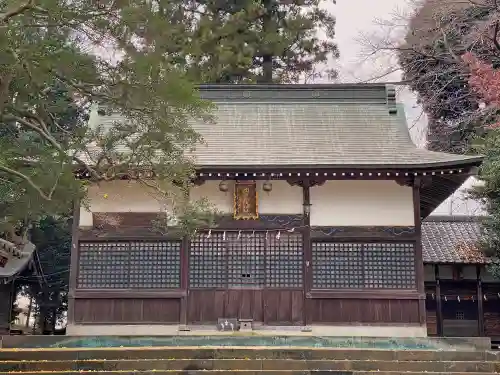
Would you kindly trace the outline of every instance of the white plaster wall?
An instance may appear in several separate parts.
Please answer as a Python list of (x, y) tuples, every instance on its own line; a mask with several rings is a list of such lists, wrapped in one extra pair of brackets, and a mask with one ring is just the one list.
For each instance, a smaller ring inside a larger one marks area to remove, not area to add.
[[(264, 192), (262, 188), (264, 181), (257, 181), (258, 205), (259, 214), (300, 214), (303, 210), (302, 204), (303, 200), (302, 191), (302, 187), (291, 186), (285, 181), (280, 180), (272, 181), (272, 192)], [(207, 198), (221, 213), (231, 214), (233, 212), (234, 194), (234, 181), (227, 181), (229, 188), (228, 192), (220, 192), (219, 187), (220, 181), (206, 181), (203, 185), (198, 186), (191, 190), (190, 196), (193, 201), (203, 198)]]
[(262, 185), (265, 181), (259, 181), (258, 185), (259, 197), (259, 214), (303, 214), (303, 191), (302, 187), (296, 186), (290, 186), (287, 181), (277, 180), (275, 181), (271, 181), (273, 188), (271, 192), (267, 193), (262, 190)]
[[(87, 227), (92, 226), (92, 212), (160, 212), (171, 207), (170, 201), (166, 201), (152, 189), (134, 181), (112, 181), (90, 186), (88, 190), (89, 209), (83, 206), (80, 210), (80, 227)], [(263, 181), (257, 183), (259, 210), (259, 214), (302, 214), (302, 187), (291, 186), (285, 181), (272, 181), (273, 190), (268, 193), (263, 191), (262, 187)], [(207, 181), (202, 185), (194, 187), (189, 194), (192, 202), (206, 197), (212, 205), (221, 213), (228, 214), (233, 213), (234, 181), (228, 181), (229, 192), (220, 192), (219, 187), (220, 181)]]
[(324, 185), (311, 188), (311, 225), (320, 226), (414, 226), (413, 194), (411, 187), (397, 185), (396, 181), (384, 180), (377, 181), (343, 180), (337, 181), (327, 181)]
[(82, 206), (80, 210), (80, 227), (92, 226), (92, 212), (160, 212), (169, 206), (168, 202), (163, 200), (154, 190), (143, 185), (135, 181), (111, 181), (89, 186), (87, 195), (89, 204), (88, 209)]
[(203, 185), (197, 186), (190, 190), (190, 198), (193, 202), (204, 198), (208, 199), (213, 206), (221, 213), (231, 213), (233, 210), (233, 196), (234, 192), (233, 185), (228, 181), (229, 188), (229, 192), (221, 192), (219, 189), (219, 185), (220, 181), (206, 181)]

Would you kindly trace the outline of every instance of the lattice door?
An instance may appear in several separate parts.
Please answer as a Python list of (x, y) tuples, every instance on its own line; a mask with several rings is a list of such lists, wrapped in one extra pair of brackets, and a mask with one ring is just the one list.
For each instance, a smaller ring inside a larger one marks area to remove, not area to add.
[(203, 234), (199, 234), (191, 241), (189, 263), (189, 282), (190, 288), (199, 289), (204, 288), (208, 289), (267, 288), (303, 288), (302, 264), (303, 260), (302, 238), (300, 234), (291, 234), (283, 233), (279, 239), (264, 232), (247, 233), (228, 232), (225, 236), (221, 233)]
[(265, 252), (266, 246), (265, 235), (261, 233), (244, 234), (240, 235), (236, 233), (230, 233), (227, 237), (227, 258), (228, 288), (262, 288), (265, 284)]

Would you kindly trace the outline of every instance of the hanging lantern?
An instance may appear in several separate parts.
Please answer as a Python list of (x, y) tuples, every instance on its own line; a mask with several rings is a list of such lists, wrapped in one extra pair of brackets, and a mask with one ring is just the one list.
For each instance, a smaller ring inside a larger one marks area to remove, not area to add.
[(272, 191), (272, 183), (269, 181), (265, 181), (267, 182), (264, 182), (262, 187), (264, 191), (268, 193)]
[(229, 186), (227, 182), (225, 181), (221, 181), (219, 185), (219, 190), (222, 192), (228, 192), (229, 188)]

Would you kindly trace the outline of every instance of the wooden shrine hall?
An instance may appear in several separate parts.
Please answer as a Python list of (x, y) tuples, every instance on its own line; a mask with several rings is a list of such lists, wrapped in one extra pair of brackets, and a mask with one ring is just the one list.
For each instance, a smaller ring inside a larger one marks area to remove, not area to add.
[[(411, 337), (427, 335), (425, 275), (421, 242), (423, 220), (476, 170), (482, 157), (449, 154), (417, 148), (410, 139), (403, 107), (396, 103), (395, 88), (381, 84), (352, 85), (209, 85), (200, 87), (201, 96), (216, 103), (213, 124), (193, 122), (191, 126), (203, 136), (205, 142), (197, 146), (193, 155), (197, 169), (196, 183), (190, 191), (190, 199), (208, 198), (221, 214), (213, 228), (200, 228), (193, 238), (181, 238), (156, 232), (151, 222), (168, 208), (141, 184), (131, 181), (117, 181), (88, 186), (89, 205), (77, 207), (73, 245), (67, 333), (71, 335), (145, 335), (176, 334), (181, 331), (216, 330), (220, 321), (232, 321), (234, 329), (308, 331), (319, 335)], [(96, 111), (91, 114), (89, 126), (107, 126), (121, 117)]]

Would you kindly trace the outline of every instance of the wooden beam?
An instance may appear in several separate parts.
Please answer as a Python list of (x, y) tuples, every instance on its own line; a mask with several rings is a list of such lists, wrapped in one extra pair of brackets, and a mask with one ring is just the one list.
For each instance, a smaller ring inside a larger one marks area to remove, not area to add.
[(77, 299), (134, 299), (138, 298), (143, 299), (172, 299), (183, 298), (186, 296), (186, 292), (180, 289), (164, 290), (166, 289), (159, 290), (155, 289), (139, 290), (134, 290), (126, 289), (120, 290), (98, 289), (79, 289), (75, 291), (74, 298)]
[(479, 336), (482, 336), (481, 337), (485, 336), (484, 319), (483, 296), (482, 284), (481, 275), (481, 267), (480, 265), (476, 265), (476, 274), (477, 288), (478, 320), (478, 328)]
[(405, 300), (417, 300), (425, 302), (426, 295), (414, 290), (380, 290), (376, 291), (370, 290), (314, 290), (309, 292), (307, 297), (310, 299), (362, 299)]
[(442, 310), (441, 289), (440, 280), (439, 269), (439, 265), (435, 265), (434, 268), (435, 277), (436, 283), (436, 309), (437, 331), (437, 335), (439, 336), (443, 336), (443, 321)]

